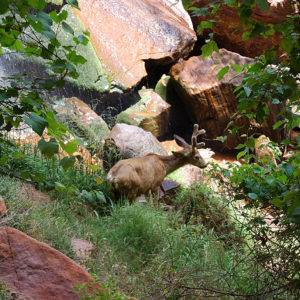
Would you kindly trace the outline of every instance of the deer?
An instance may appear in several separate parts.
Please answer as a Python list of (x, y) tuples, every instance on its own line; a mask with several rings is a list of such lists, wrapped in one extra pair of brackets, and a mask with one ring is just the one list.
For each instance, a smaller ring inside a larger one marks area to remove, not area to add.
[(195, 123), (190, 145), (182, 138), (176, 135), (174, 137), (177, 144), (183, 148), (183, 150), (177, 151), (172, 151), (171, 155), (164, 156), (150, 153), (142, 157), (125, 159), (119, 161), (110, 169), (107, 175), (107, 181), (110, 188), (116, 195), (126, 195), (131, 204), (138, 196), (150, 194), (154, 195), (155, 206), (158, 207), (158, 190), (166, 176), (181, 167), (187, 164), (191, 164), (202, 169), (206, 167), (207, 163), (199, 153), (198, 149), (203, 148), (206, 144), (203, 142), (197, 143), (197, 137), (206, 133), (204, 129), (199, 130), (199, 125)]

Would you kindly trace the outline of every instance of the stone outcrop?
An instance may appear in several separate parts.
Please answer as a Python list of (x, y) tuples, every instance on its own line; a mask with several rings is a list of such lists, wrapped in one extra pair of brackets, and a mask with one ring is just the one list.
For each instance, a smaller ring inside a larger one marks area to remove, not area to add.
[(57, 113), (56, 117), (58, 121), (63, 123), (79, 137), (89, 145), (93, 144), (97, 146), (101, 147), (104, 139), (109, 133), (109, 129), (107, 125), (103, 119), (99, 116), (86, 104), (76, 97), (70, 98), (65, 98), (57, 100), (51, 104)]
[(4, 216), (5, 214), (6, 216), (7, 211), (7, 207), (6, 207), (4, 199), (0, 196), (0, 218)]
[(84, 261), (90, 258), (92, 254), (96, 249), (95, 245), (91, 242), (87, 240), (79, 238), (73, 238), (71, 242), (73, 250), (78, 258)]
[(109, 137), (113, 139), (118, 147), (122, 150), (124, 158), (140, 157), (145, 155), (149, 153), (153, 153), (161, 155), (167, 155), (167, 152), (157, 139), (149, 132), (144, 131), (143, 129), (138, 127), (126, 124), (116, 124), (111, 131)]
[[(237, 28), (241, 25), (236, 9), (223, 4), (219, 11), (214, 15), (208, 15), (205, 17), (201, 16), (192, 18), (195, 28), (204, 20), (215, 20), (213, 27), (214, 39), (220, 47), (230, 50), (249, 57), (253, 57), (261, 55), (265, 50), (280, 44), (280, 35), (278, 31), (272, 36), (265, 38), (262, 36), (258, 36), (247, 40), (243, 40), (243, 31)], [(270, 6), (268, 11), (263, 11), (257, 5), (254, 9), (251, 18), (257, 21), (261, 21), (265, 24), (276, 24), (283, 20), (286, 16), (292, 12), (293, 10), (289, 3), (292, 1), (280, 0), (267, 0)], [(200, 8), (204, 7), (212, 1), (202, 0), (200, 1), (193, 1), (193, 6)], [(207, 29), (205, 33), (206, 35), (209, 31)]]
[(168, 133), (169, 129), (170, 121), (170, 105), (165, 101), (156, 93), (150, 89), (143, 89), (139, 91), (139, 95), (141, 96), (141, 100), (137, 103), (119, 114), (116, 121), (118, 123), (126, 123), (130, 125), (138, 126), (142, 128), (146, 131), (150, 132), (156, 137), (161, 137)]
[(131, 87), (137, 84), (141, 79), (147, 75), (145, 67), (145, 60), (162, 64), (169, 64), (181, 57), (185, 56), (191, 51), (196, 40), (195, 32), (190, 27), (190, 23), (185, 20), (189, 17), (180, 8), (174, 1), (168, 0), (116, 0), (112, 1), (100, 0), (96, 1), (92, 0), (78, 0), (80, 11), (74, 9), (74, 13), (79, 16), (86, 29), (90, 31), (90, 39), (97, 54), (112, 79), (122, 84), (127, 87)]
[[(240, 56), (241, 55), (220, 48), (219, 54), (215, 53), (207, 59), (203, 59), (202, 56), (192, 57), (186, 61), (182, 60), (172, 67), (170, 73), (174, 81), (174, 85), (189, 114), (190, 118), (193, 123), (198, 123), (200, 127), (206, 129), (207, 138), (212, 139), (225, 134), (224, 131), (229, 121), (232, 114), (236, 112), (237, 102), (233, 92), (237, 84), (241, 83), (241, 78), (230, 79), (236, 74), (230, 71), (219, 81), (217, 75), (220, 70), (230, 62), (241, 65), (245, 63), (251, 63), (252, 59)], [(224, 147), (233, 148), (239, 143), (235, 136), (228, 135), (227, 141), (225, 142)], [(222, 147), (220, 142), (212, 143), (211, 141), (210, 145)], [(239, 125), (248, 125), (246, 120), (240, 120)]]
[(30, 299), (45, 300), (52, 300), (79, 299), (79, 296), (72, 289), (78, 284), (92, 281), (93, 279), (85, 270), (69, 258), (58, 251), (45, 244), (38, 241), (15, 229), (7, 227), (0, 227), (0, 277), (8, 286), (11, 291), (15, 291), (21, 293), (23, 297), (29, 297)]

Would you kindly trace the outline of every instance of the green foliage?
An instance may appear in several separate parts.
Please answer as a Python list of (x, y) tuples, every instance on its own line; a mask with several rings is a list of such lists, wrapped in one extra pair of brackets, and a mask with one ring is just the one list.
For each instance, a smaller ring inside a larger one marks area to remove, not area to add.
[(109, 236), (108, 237), (112, 246), (119, 250), (122, 254), (119, 258), (127, 261), (131, 261), (131, 266), (135, 271), (139, 270), (141, 266), (147, 263), (152, 255), (159, 253), (163, 244), (164, 237), (168, 234), (168, 222), (165, 215), (153, 208), (147, 207), (147, 209), (140, 205), (131, 205), (133, 206), (117, 207), (113, 210), (111, 217), (107, 221), (106, 225), (109, 229)]
[[(244, 77), (241, 83), (234, 91), (238, 100), (237, 112), (232, 117), (227, 129), (231, 134), (235, 135), (239, 133), (239, 128), (231, 126), (236, 118), (247, 118), (263, 125), (269, 119), (274, 119), (273, 128), (276, 133), (278, 146), (282, 149), (289, 146), (296, 148), (295, 157), (280, 164), (278, 169), (272, 164), (262, 166), (258, 165), (244, 165), (234, 168), (233, 176), (229, 178), (240, 193), (254, 201), (261, 207), (272, 205), (276, 209), (282, 210), (291, 222), (300, 222), (299, 215), (299, 173), (295, 171), (299, 168), (299, 140), (292, 142), (287, 140), (288, 133), (291, 129), (300, 126), (300, 117), (293, 113), (293, 106), (299, 106), (300, 93), (297, 81), (300, 69), (300, 48), (299, 39), (300, 31), (299, 14), (293, 12), (278, 24), (266, 24), (251, 17), (255, 5), (259, 6), (262, 10), (267, 11), (270, 5), (264, 0), (260, 1), (251, 0), (240, 3), (236, 1), (223, 1), (223, 3), (235, 8), (242, 23), (239, 30), (244, 30), (243, 39), (259, 36), (267, 37), (273, 35), (276, 31), (280, 33), (282, 40), (281, 44), (269, 49), (262, 55), (255, 58), (254, 63), (250, 65), (238, 66), (231, 63), (220, 70), (217, 76), (220, 81), (231, 68)], [(206, 17), (199, 27), (201, 33), (205, 27), (213, 30), (213, 21), (207, 16), (212, 17), (220, 8), (220, 3), (212, 1), (205, 7), (200, 9), (192, 8), (193, 14)], [(237, 160), (243, 158), (249, 163), (252, 153), (255, 149), (255, 137), (245, 135), (240, 137), (246, 141), (237, 147), (240, 151), (237, 156)], [(211, 55), (213, 50), (217, 50), (211, 40), (202, 47), (203, 57)], [(270, 113), (270, 109), (281, 112), (276, 115)], [(279, 50), (284, 51), (283, 55), (279, 56)], [(299, 8), (299, 3), (294, 3)], [(223, 141), (223, 136), (218, 139)]]
[(101, 282), (99, 279), (95, 278), (95, 281), (91, 282), (88, 284), (85, 283), (77, 285), (77, 286), (74, 290), (77, 292), (80, 297), (81, 300), (129, 300), (133, 300), (133, 298), (122, 294), (119, 292), (117, 287), (111, 283), (106, 284), (106, 283)]
[(196, 225), (202, 224), (206, 230), (213, 230), (217, 235), (219, 240), (221, 240), (230, 245), (241, 242), (236, 225), (232, 219), (230, 210), (228, 206), (228, 201), (226, 198), (222, 199), (218, 198), (211, 188), (202, 183), (193, 186), (186, 190), (181, 191), (174, 201), (177, 210), (181, 211), (185, 222), (185, 224), (191, 224)]
[[(16, 74), (4, 79), (4, 83), (0, 86), (0, 128), (5, 131), (9, 131), (14, 127), (18, 127), (20, 122), (24, 121), (31, 126), (33, 130), (41, 136), (46, 128), (48, 129), (48, 134), (57, 140), (62, 140), (70, 131), (64, 126), (56, 122), (52, 112), (48, 108), (45, 104), (43, 92), (50, 92), (54, 86), (62, 87), (67, 76), (74, 78), (78, 78), (78, 74), (75, 66), (86, 63), (86, 59), (76, 53), (76, 48), (72, 44), (66, 45), (62, 45), (59, 41), (53, 25), (56, 24), (56, 29), (59, 30), (60, 26), (71, 35), (75, 39), (77, 44), (87, 45), (88, 39), (83, 35), (75, 36), (73, 30), (65, 21), (69, 13), (65, 10), (58, 14), (54, 11), (48, 14), (43, 11), (46, 5), (45, 1), (28, 0), (24, 1), (17, 1), (8, 0), (1, 3), (0, 34), (0, 50), (5, 53), (18, 52), (26, 56), (42, 57), (46, 61), (48, 66), (53, 71), (54, 75), (50, 75), (48, 79), (40, 78), (28, 79), (27, 74)], [(77, 1), (68, 1), (72, 6), (77, 7)], [(44, 151), (49, 155), (49, 147)]]
[(9, 299), (9, 291), (6, 285), (2, 283), (1, 282), (1, 277), (0, 280), (0, 300), (4, 300)]
[[(39, 155), (36, 148), (26, 146), (22, 149), (13, 144), (8, 142), (0, 144), (0, 172), (4, 174), (25, 180), (33, 184), (38, 188), (42, 190), (52, 191), (56, 197), (65, 198), (80, 205), (83, 203), (87, 204), (92, 208), (99, 213), (107, 211), (111, 203), (112, 194), (109, 190), (105, 180), (101, 179), (99, 184), (98, 178), (102, 178), (102, 171), (96, 166), (94, 171), (88, 167), (77, 161), (77, 163), (74, 157), (69, 158), (65, 157), (60, 160), (53, 155), (53, 151), (55, 152), (58, 146), (55, 140), (53, 139), (48, 142), (40, 140), (39, 145), (41, 152), (44, 153), (45, 157)], [(76, 201), (72, 200), (73, 197)]]

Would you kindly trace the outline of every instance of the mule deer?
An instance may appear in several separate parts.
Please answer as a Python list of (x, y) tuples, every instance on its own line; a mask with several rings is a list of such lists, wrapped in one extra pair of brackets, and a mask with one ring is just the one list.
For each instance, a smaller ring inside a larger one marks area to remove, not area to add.
[(143, 194), (148, 194), (149, 192), (155, 195), (156, 206), (158, 203), (158, 189), (161, 185), (166, 175), (187, 164), (191, 164), (200, 168), (205, 168), (207, 164), (197, 149), (204, 148), (205, 142), (197, 143), (197, 136), (205, 134), (205, 129), (199, 130), (198, 128), (198, 124), (195, 123), (190, 145), (182, 138), (174, 134), (175, 142), (184, 149), (180, 151), (172, 151), (173, 154), (168, 156), (163, 156), (151, 153), (139, 158), (133, 158), (121, 160), (112, 167), (108, 173), (107, 178), (110, 189), (118, 194), (123, 194), (127, 196), (131, 202), (137, 197)]

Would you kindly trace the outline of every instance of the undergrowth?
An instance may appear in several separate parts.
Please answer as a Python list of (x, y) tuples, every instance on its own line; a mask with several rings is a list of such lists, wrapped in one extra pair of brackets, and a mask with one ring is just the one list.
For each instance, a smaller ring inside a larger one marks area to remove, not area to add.
[[(121, 203), (106, 201), (97, 206), (92, 201), (88, 201), (89, 193), (96, 191), (103, 194), (106, 200), (111, 196), (106, 184), (104, 174), (99, 170), (93, 172), (88, 168), (78, 165), (64, 172), (58, 160), (41, 158), (36, 152), (26, 148), (18, 151), (17, 155), (11, 157), (1, 144), (1, 156), (7, 155), (6, 165), (2, 164), (0, 170), (7, 175), (0, 175), (0, 194), (5, 200), (8, 210), (8, 215), (0, 220), (1, 225), (10, 226), (20, 230), (35, 238), (52, 246), (84, 266), (87, 271), (94, 274), (98, 280), (108, 286), (118, 287), (112, 295), (128, 295), (145, 299), (200, 299), (206, 295), (223, 299), (293, 299), (289, 292), (280, 288), (273, 289), (274, 281), (274, 273), (268, 270), (265, 265), (258, 263), (263, 259), (257, 255), (263, 253), (261, 244), (247, 234), (247, 226), (240, 226), (235, 207), (224, 197), (219, 196), (204, 183), (180, 190), (171, 203), (175, 211), (166, 211), (148, 205), (138, 204), (129, 205), (126, 199)], [(43, 180), (36, 186), (44, 188), (54, 183), (54, 188), (48, 190), (53, 200), (42, 203), (23, 194), (20, 179), (10, 178), (7, 174), (11, 176), (17, 175), (21, 178), (25, 165), (33, 177), (39, 175)], [(89, 259), (77, 258), (72, 248), (72, 238), (83, 238), (93, 243), (97, 248)], [(81, 299), (96, 299), (98, 295), (86, 295)]]

